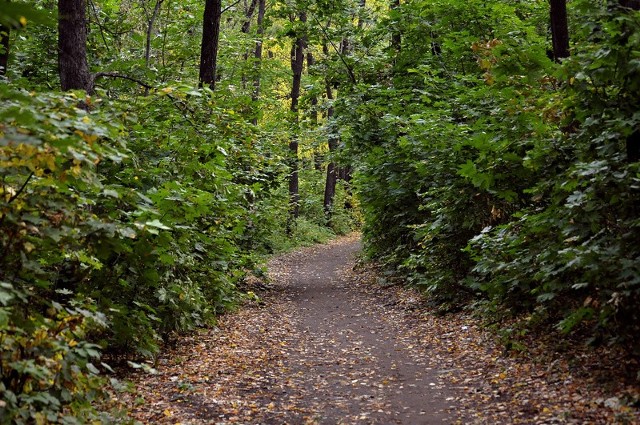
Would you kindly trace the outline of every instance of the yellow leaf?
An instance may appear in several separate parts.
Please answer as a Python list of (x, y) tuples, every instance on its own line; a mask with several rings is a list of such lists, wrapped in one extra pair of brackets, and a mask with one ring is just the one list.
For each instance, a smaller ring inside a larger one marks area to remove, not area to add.
[(166, 417), (171, 417), (173, 414), (174, 413), (170, 410), (169, 409), (165, 409), (163, 413)]
[(19, 19), (19, 21), (22, 26), (22, 27), (26, 27), (27, 23), (27, 21), (26, 17), (22, 16)]
[(35, 417), (35, 423), (38, 425), (43, 425), (47, 423), (46, 418), (46, 417), (43, 413), (39, 412), (34, 415)]

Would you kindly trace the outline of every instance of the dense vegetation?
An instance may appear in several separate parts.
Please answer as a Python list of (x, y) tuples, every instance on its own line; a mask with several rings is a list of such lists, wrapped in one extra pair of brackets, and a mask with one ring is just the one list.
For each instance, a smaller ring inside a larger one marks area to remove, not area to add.
[(495, 317), (505, 314), (523, 317), (522, 329), (541, 326), (567, 333), (579, 330), (591, 342), (616, 343), (634, 353), (639, 349), (638, 306), (640, 294), (639, 230), (638, 50), (640, 17), (631, 3), (577, 1), (569, 2), (571, 57), (554, 61), (549, 29), (549, 3), (540, 1), (410, 1), (393, 11), (383, 25), (396, 27), (402, 43), (372, 63), (371, 72), (362, 77), (376, 80), (358, 85), (340, 103), (339, 114), (350, 156), (358, 166), (357, 185), (365, 218), (365, 236), (369, 253), (402, 270), (414, 284), (419, 285), (444, 309), (457, 308), (471, 301)]
[[(614, 343), (633, 352), (639, 348), (640, 261), (639, 180), (640, 19), (634, 1), (571, 1), (568, 6), (570, 50), (562, 53), (556, 10), (550, 14), (548, 1), (481, 0), (339, 1), (206, 1), (215, 13), (208, 15), (202, 2), (161, 0), (62, 0), (57, 6), (81, 6), (80, 27), (56, 12), (55, 2), (44, 0), (30, 6), (17, 2), (0, 2), (0, 177), (0, 419), (20, 423), (76, 423), (114, 420), (103, 394), (118, 387), (100, 353), (131, 359), (155, 356), (163, 340), (206, 324), (244, 295), (242, 279), (255, 270), (261, 256), (354, 228), (362, 213), (366, 252), (422, 288), (432, 302), (445, 310), (473, 305), (495, 318), (511, 315), (523, 318), (520, 327), (582, 333), (591, 343)], [(86, 69), (53, 53), (68, 29), (85, 28), (86, 46), (77, 45), (87, 57)]]

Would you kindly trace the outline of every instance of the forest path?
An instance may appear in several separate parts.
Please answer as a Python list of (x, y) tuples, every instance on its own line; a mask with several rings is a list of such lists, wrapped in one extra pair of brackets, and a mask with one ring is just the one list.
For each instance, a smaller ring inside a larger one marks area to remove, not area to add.
[(249, 282), (246, 291), (253, 289), (262, 299), (247, 300), (240, 309), (222, 316), (216, 327), (174, 340), (176, 345), (164, 347), (153, 376), (139, 372), (128, 375), (137, 391), (117, 396), (132, 417), (145, 424), (439, 424), (613, 424), (640, 423), (640, 409), (625, 407), (620, 401), (640, 396), (635, 387), (615, 378), (621, 364), (604, 349), (597, 351), (570, 351), (550, 354), (545, 344), (531, 344), (527, 355), (505, 356), (504, 347), (469, 312), (439, 315), (430, 308), (417, 290), (400, 285), (388, 286), (383, 274), (369, 267), (354, 267), (359, 246), (357, 234), (274, 258), (269, 262), (270, 288), (265, 291), (262, 282)]
[(410, 326), (395, 308), (399, 301), (365, 289), (354, 267), (360, 244), (356, 234), (328, 244), (301, 250), (274, 258), (268, 265), (273, 289), (267, 292), (264, 303), (253, 303), (221, 319), (218, 328), (196, 335), (175, 348), (171, 356), (159, 360), (158, 375), (144, 377), (136, 384), (147, 396), (139, 400), (133, 416), (145, 423), (340, 424), (430, 424), (452, 423), (446, 410), (455, 403), (453, 393), (441, 381), (444, 366), (421, 349), (416, 338), (407, 332)]

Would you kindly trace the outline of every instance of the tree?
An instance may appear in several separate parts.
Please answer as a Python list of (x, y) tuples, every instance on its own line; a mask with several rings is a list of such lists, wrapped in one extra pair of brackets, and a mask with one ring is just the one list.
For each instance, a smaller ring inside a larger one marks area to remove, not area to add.
[(245, 18), (246, 18), (242, 25), (241, 32), (245, 34), (248, 34), (250, 28), (251, 20), (252, 17), (258, 4), (258, 0), (252, 0), (250, 4), (246, 7)]
[(146, 3), (143, 3), (145, 15), (147, 19), (146, 41), (145, 48), (145, 62), (147, 69), (150, 65), (151, 47), (151, 39), (155, 22), (159, 14), (162, 4), (165, 0), (156, 0), (154, 8), (150, 16), (146, 8)]
[[(337, 184), (338, 172), (336, 165), (332, 158), (330, 162), (327, 166), (326, 179), (323, 203), (326, 216), (330, 218)], [(338, 141), (333, 128), (334, 107), (331, 105), (327, 110), (327, 120), (329, 129), (328, 144), (330, 155), (336, 151), (338, 146)], [(332, 102), (334, 98), (333, 91), (330, 82), (326, 81), (326, 95), (329, 102)]]
[[(299, 217), (299, 169), (298, 148), (299, 144), (298, 125), (298, 113), (302, 74), (305, 60), (304, 51), (306, 44), (306, 39), (302, 34), (298, 33), (291, 47), (291, 66), (292, 76), (291, 99), (290, 109), (292, 117), (293, 134), (290, 139), (289, 148), (290, 159), (289, 164), (290, 168), (289, 183), (289, 197), (290, 209), (289, 220), (287, 228), (288, 232), (291, 232), (293, 222)], [(306, 12), (300, 12), (299, 21), (306, 24), (307, 18)]]
[(85, 13), (86, 7), (86, 0), (59, 0), (58, 5), (58, 56), (60, 83), (63, 91), (72, 90), (84, 90), (89, 93), (93, 92), (92, 79), (87, 62), (86, 51), (87, 30)]
[[(630, 162), (635, 162), (640, 161), (640, 130), (636, 130), (626, 138), (626, 146), (627, 160)], [(620, 5), (625, 8), (637, 11), (640, 10), (640, 0), (620, 0)]]
[[(265, 0), (258, 0), (257, 32), (257, 38), (254, 53), (255, 62), (254, 67), (254, 90), (252, 96), (252, 100), (255, 104), (259, 100), (261, 80), (260, 72), (263, 50), (264, 22), (266, 5), (265, 4)], [(257, 126), (257, 117), (253, 117), (253, 124)]]
[(203, 18), (203, 28), (201, 48), (200, 67), (199, 78), (200, 86), (208, 85), (214, 91), (217, 75), (217, 63), (219, 44), (221, 14), (222, 16), (221, 0), (206, 0)]
[(553, 50), (553, 59), (557, 61), (570, 56), (569, 47), (569, 38), (567, 14), (566, 0), (550, 0), (550, 17), (552, 38)]
[(5, 75), (7, 70), (9, 53), (9, 47), (10, 27), (0, 24), (0, 75)]
[[(253, 69), (253, 80), (252, 101), (254, 105), (251, 122), (257, 126), (257, 116), (256, 107), (259, 97), (261, 81), (260, 71), (261, 67), (263, 48), (264, 23), (265, 11), (266, 7), (265, 0), (253, 0), (247, 7), (245, 13), (245, 20), (240, 31), (245, 34), (249, 34), (251, 20), (257, 7), (258, 12), (256, 26), (256, 36), (255, 45), (253, 53), (254, 62), (252, 67)], [(246, 87), (247, 76), (243, 74), (242, 81), (243, 87)], [(245, 55), (245, 60), (249, 59), (249, 51)]]
[[(400, 51), (401, 47), (401, 35), (400, 31), (398, 27), (397, 16), (395, 16), (393, 25), (391, 31), (391, 45), (393, 49), (396, 53)], [(400, 0), (391, 0), (390, 10), (394, 12), (398, 12), (400, 5)]]

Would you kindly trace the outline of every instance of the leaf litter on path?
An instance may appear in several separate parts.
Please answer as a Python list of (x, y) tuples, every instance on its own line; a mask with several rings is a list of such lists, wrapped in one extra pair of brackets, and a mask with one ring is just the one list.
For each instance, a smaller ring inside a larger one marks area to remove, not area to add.
[(371, 267), (354, 267), (359, 243), (357, 234), (326, 244), (275, 257), (268, 263), (271, 285), (269, 291), (258, 291), (263, 302), (247, 302), (240, 310), (221, 316), (217, 326), (180, 339), (174, 348), (166, 349), (158, 360), (157, 374), (134, 373), (128, 378), (135, 384), (136, 393), (124, 396), (133, 418), (143, 423), (192, 424), (419, 424), (454, 423), (467, 424), (640, 423), (639, 410), (625, 406), (625, 402), (639, 394), (638, 388), (619, 384), (605, 390), (584, 374), (573, 374), (567, 358), (558, 357), (551, 363), (544, 364), (532, 358), (506, 356), (493, 335), (481, 328), (479, 320), (466, 313), (439, 316), (426, 307), (419, 292), (412, 288), (379, 285), (375, 269)]

